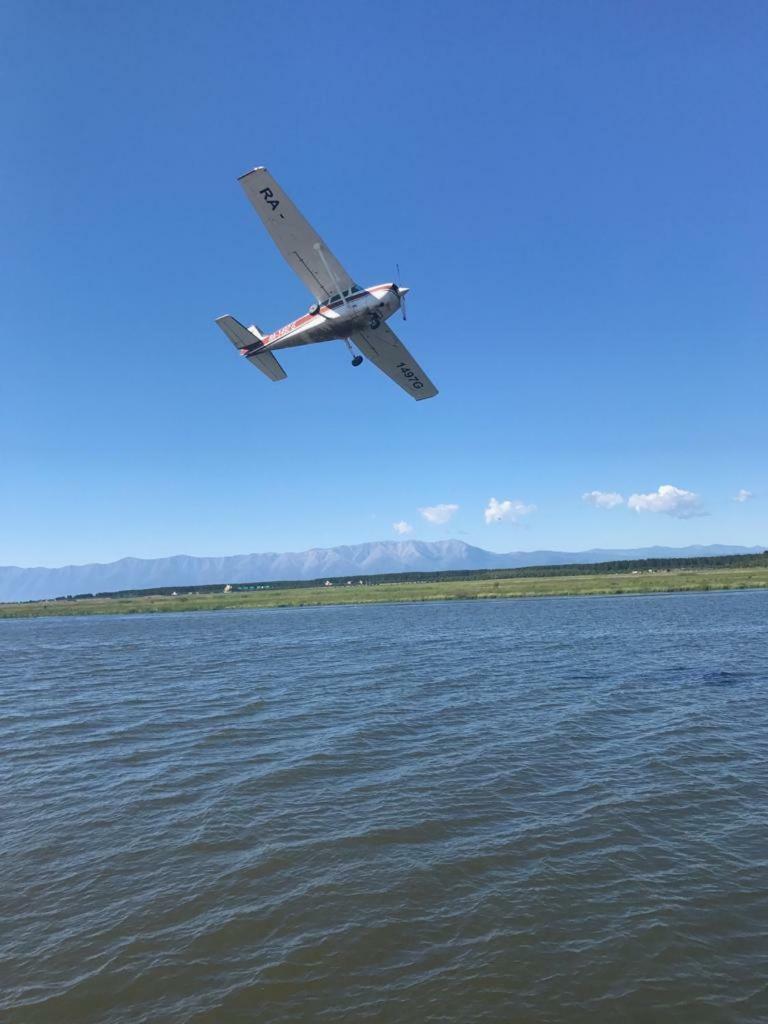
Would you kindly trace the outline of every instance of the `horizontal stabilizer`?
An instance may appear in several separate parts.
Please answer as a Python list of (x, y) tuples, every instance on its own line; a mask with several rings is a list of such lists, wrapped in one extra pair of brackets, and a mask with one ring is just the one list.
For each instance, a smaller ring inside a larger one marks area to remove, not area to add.
[(255, 341), (260, 340), (260, 335), (254, 333), (230, 315), (225, 315), (215, 319), (217, 324), (235, 346), (239, 349), (247, 348), (255, 344)]
[(247, 357), (249, 362), (263, 372), (271, 381), (278, 381), (286, 378), (287, 374), (273, 354), (267, 350)]
[[(240, 350), (249, 349), (258, 344), (262, 336), (256, 328), (247, 328), (233, 317), (229, 315), (218, 317), (215, 321), (232, 343)], [(287, 375), (273, 354), (265, 348), (261, 351), (257, 350), (247, 357), (249, 362), (264, 373), (270, 380), (275, 381), (285, 379)]]

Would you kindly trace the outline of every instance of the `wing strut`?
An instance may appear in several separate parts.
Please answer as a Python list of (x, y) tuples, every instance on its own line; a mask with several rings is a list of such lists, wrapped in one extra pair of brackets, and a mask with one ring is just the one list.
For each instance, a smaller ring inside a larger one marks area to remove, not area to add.
[(315, 242), (313, 246), (322, 262), (325, 269), (329, 276), (335, 283), (337, 287), (337, 290), (341, 297), (346, 309), (347, 303), (347, 299), (344, 295), (338, 277), (329, 265), (326, 259), (321, 242)]
[[(239, 180), (249, 200), (262, 220), (284, 258), (314, 296), (317, 302), (323, 303), (332, 293), (353, 287), (353, 280), (319, 235), (311, 226), (265, 168), (259, 167), (245, 174)], [(322, 259), (316, 247), (318, 244), (322, 245)]]

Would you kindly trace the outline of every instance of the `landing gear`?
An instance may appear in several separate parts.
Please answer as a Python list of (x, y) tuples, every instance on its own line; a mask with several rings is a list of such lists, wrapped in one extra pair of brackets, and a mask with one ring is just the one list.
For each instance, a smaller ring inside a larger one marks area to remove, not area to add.
[(362, 355), (354, 355), (354, 351), (350, 342), (349, 339), (344, 339), (347, 347), (349, 351), (353, 356), (352, 361), (352, 366), (355, 367), (359, 366), (363, 361)]
[(315, 303), (310, 306), (308, 311), (310, 315), (314, 316), (318, 314), (321, 308), (319, 304)]

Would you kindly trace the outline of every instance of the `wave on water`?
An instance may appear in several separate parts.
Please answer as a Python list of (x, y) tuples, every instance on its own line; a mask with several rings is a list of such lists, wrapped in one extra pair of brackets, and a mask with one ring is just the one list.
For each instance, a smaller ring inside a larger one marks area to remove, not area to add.
[(0, 1018), (10, 1024), (281, 1024), (300, 1021), (451, 1022), (748, 1024), (768, 1019), (765, 765), (768, 761), (768, 594), (751, 592), (664, 597), (466, 602), (0, 622), (0, 766), (4, 795)]

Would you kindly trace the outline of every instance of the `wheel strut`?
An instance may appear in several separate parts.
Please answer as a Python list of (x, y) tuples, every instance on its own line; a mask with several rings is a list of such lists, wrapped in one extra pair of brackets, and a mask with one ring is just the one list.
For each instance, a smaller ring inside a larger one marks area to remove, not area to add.
[(351, 355), (353, 356), (352, 361), (352, 366), (355, 367), (359, 366), (363, 362), (363, 358), (360, 354), (355, 355), (354, 350), (349, 339), (344, 339), (346, 345)]

